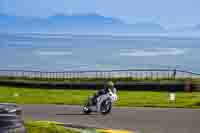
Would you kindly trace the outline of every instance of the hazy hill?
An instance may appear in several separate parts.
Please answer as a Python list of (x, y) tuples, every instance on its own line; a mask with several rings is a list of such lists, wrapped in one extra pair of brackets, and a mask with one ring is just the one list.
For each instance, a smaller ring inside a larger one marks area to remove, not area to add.
[(84, 32), (91, 33), (160, 33), (165, 32), (165, 29), (160, 25), (155, 23), (145, 22), (141, 22), (133, 24), (127, 24), (121, 20), (117, 18), (107, 17), (96, 14), (83, 14), (69, 15), (59, 14), (45, 18), (35, 18), (31, 17), (15, 16), (11, 16), (3, 14), (0, 14), (0, 32), (57, 32), (78, 33), (86, 33)]

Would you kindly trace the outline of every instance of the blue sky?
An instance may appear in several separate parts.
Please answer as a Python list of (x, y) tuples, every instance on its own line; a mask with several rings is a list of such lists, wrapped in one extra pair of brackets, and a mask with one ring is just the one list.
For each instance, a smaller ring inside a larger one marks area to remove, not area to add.
[(189, 25), (200, 24), (200, 14), (199, 16), (200, 8), (200, 0), (0, 0), (0, 13), (4, 13), (12, 15), (29, 16), (47, 17), (48, 16), (60, 13), (67, 14), (97, 13), (106, 16), (116, 17), (121, 19), (128, 23), (133, 23), (142, 21), (155, 22), (159, 23), (164, 26), (171, 28), (184, 26)]

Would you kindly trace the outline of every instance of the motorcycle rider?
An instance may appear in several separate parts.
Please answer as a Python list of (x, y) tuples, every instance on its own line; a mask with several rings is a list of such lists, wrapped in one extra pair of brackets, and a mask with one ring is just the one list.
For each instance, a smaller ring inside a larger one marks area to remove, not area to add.
[(106, 87), (103, 89), (101, 89), (93, 96), (92, 101), (93, 105), (96, 105), (97, 101), (97, 98), (102, 95), (104, 95), (110, 92), (114, 93), (115, 95), (117, 93), (117, 89), (114, 87), (114, 83), (112, 81), (108, 81), (110, 82), (107, 82)]

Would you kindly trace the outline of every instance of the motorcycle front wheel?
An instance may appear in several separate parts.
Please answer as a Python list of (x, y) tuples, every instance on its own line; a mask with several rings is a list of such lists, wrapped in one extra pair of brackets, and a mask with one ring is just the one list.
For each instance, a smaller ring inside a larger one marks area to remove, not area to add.
[(105, 115), (109, 113), (110, 113), (110, 112), (112, 108), (112, 102), (110, 100), (106, 100), (102, 102), (100, 109), (102, 114)]
[(83, 107), (83, 110), (84, 114), (90, 114), (92, 111), (87, 107)]

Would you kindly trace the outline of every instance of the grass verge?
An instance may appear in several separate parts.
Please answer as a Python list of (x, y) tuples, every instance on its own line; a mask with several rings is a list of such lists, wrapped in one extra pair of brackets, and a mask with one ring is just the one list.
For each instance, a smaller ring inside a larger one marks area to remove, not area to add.
[[(77, 105), (81, 105), (86, 101), (88, 96), (93, 94), (96, 91), (92, 90), (64, 90), (48, 89), (26, 88), (8, 87), (0, 86), (0, 102), (7, 102), (21, 104), (58, 104)], [(136, 107), (166, 107), (187, 108), (200, 108), (200, 92), (187, 93), (185, 92), (177, 92), (177, 95), (176, 102), (170, 102), (169, 99), (169, 92), (144, 91), (118, 91), (119, 99), (115, 105), (117, 106)]]
[(50, 122), (39, 122), (35, 121), (37, 122), (26, 122), (25, 125), (27, 132), (28, 133), (81, 133), (77, 131), (72, 129), (68, 129), (61, 126), (56, 125), (56, 123)]

